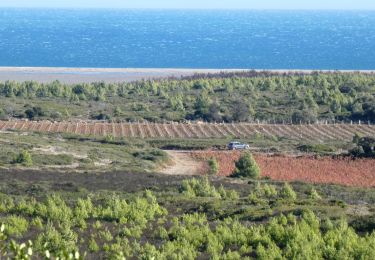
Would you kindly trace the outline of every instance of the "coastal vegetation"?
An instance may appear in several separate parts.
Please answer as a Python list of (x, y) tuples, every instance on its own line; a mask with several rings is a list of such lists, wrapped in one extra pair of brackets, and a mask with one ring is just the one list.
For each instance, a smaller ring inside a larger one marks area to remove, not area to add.
[[(15, 194), (10, 192), (11, 187), (7, 181), (0, 186), (0, 252), (6, 257), (22, 259), (37, 258), (48, 258), (82, 259), (86, 258), (127, 259), (172, 259), (176, 258), (193, 259), (201, 257), (211, 259), (265, 259), (302, 257), (308, 259), (371, 259), (373, 252), (374, 235), (372, 218), (366, 218), (375, 197), (373, 190), (359, 190), (334, 186), (313, 186), (300, 183), (288, 184), (264, 180), (256, 181), (244, 180), (234, 185), (224, 180), (214, 182), (206, 178), (183, 179), (170, 176), (168, 182), (151, 180), (141, 174), (129, 174), (134, 183), (123, 183), (122, 187), (102, 186), (101, 192), (95, 191), (96, 187), (86, 182), (96, 178), (96, 183), (104, 182), (106, 173), (101, 175), (87, 175), (86, 180), (80, 180), (72, 175), (71, 180), (76, 182), (70, 185), (59, 185), (52, 179), (48, 182), (27, 182), (16, 179), (19, 191)], [(33, 178), (31, 171), (22, 176)], [(365, 200), (368, 206), (362, 206)], [(132, 186), (133, 191), (127, 190)]]
[[(0, 254), (6, 258), (15, 259), (261, 259), (370, 259), (374, 256), (375, 231), (374, 151), (374, 128), (366, 121), (375, 121), (375, 74), (337, 73), (287, 74), (245, 72), (219, 74), (113, 84), (103, 83), (65, 85), (60, 83), (14, 82), (0, 82), (0, 119), (29, 119), (0, 121)], [(251, 152), (223, 151), (233, 138), (250, 145)], [(316, 120), (365, 121), (360, 124), (313, 124)], [(208, 121), (212, 123), (175, 123), (189, 121)], [(258, 124), (258, 120), (271, 122), (284, 124)], [(257, 124), (232, 124), (232, 122), (257, 122)], [(120, 124), (122, 120), (135, 122)]]
[(57, 81), (50, 83), (26, 82), (15, 82), (9, 81), (0, 83), (0, 95), (2, 99), (0, 110), (0, 118), (19, 118), (60, 120), (67, 119), (83, 119), (125, 121), (148, 121), (153, 122), (195, 120), (202, 120), (212, 122), (244, 122), (262, 120), (273, 122), (314, 122), (318, 120), (367, 121), (375, 122), (375, 75), (360, 73), (320, 73), (302, 74), (296, 73), (282, 74), (252, 71), (240, 73), (225, 73), (213, 75), (199, 75), (178, 79), (145, 80), (128, 83), (89, 83), (67, 85)]

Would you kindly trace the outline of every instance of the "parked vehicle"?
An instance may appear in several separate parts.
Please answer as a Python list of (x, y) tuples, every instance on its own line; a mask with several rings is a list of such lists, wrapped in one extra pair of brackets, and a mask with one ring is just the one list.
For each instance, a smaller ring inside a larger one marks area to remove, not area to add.
[(250, 149), (250, 146), (248, 144), (237, 142), (230, 142), (228, 145), (228, 150), (246, 150)]

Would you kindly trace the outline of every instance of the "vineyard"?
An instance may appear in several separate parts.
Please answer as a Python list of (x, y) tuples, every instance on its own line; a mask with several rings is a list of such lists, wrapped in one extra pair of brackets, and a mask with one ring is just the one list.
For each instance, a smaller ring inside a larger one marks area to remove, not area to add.
[[(262, 177), (268, 177), (274, 180), (285, 181), (300, 181), (310, 183), (315, 183), (328, 184), (332, 183), (350, 186), (365, 187), (375, 187), (375, 160), (371, 159), (353, 159), (345, 157), (335, 159), (331, 157), (326, 157), (316, 158), (313, 156), (303, 156), (299, 157), (285, 156), (272, 156), (261, 154), (255, 154), (254, 157), (261, 169)], [(235, 161), (239, 159), (241, 153), (237, 151), (231, 152), (204, 151), (200, 152), (192, 152), (191, 155), (194, 159), (206, 161), (214, 157), (219, 162), (219, 171), (218, 175), (223, 176), (228, 176), (233, 173), (235, 166)], [(209, 170), (205, 167), (201, 171), (206, 172)]]
[(355, 134), (366, 136), (375, 137), (375, 125), (363, 124), (303, 124), (299, 125), (238, 123), (234, 124), (220, 123), (113, 123), (86, 121), (80, 122), (63, 122), (41, 121), (12, 120), (14, 121), (0, 121), (0, 131), (12, 130), (53, 133), (67, 133), (83, 135), (102, 136), (106, 136), (110, 135), (117, 137), (151, 139), (155, 138), (170, 139), (193, 139), (216, 138), (250, 138), (254, 137), (277, 138), (285, 138), (295, 140), (308, 140), (320, 142), (334, 140), (351, 140)]

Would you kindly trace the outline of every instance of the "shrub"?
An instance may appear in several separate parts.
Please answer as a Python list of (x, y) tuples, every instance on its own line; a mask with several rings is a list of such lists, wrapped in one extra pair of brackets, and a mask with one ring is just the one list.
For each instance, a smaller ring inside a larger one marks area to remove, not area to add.
[(0, 110), (0, 120), (2, 120), (6, 119), (7, 116), (5, 112), (1, 107)]
[(0, 221), (5, 224), (5, 228), (8, 235), (13, 235), (19, 237), (23, 235), (28, 229), (29, 225), (26, 219), (22, 218), (23, 217), (15, 216), (14, 215), (5, 218)]
[(72, 230), (65, 227), (61, 229), (61, 233), (56, 229), (51, 222), (48, 222), (45, 228), (45, 231), (38, 236), (35, 243), (36, 248), (40, 251), (47, 250), (53, 254), (60, 254), (64, 252), (73, 252), (76, 248), (77, 240), (77, 236)]
[(31, 225), (37, 228), (42, 229), (43, 227), (43, 220), (39, 217), (34, 218), (31, 222)]
[(264, 201), (260, 199), (255, 192), (251, 192), (248, 196), (247, 198), (250, 203), (256, 205), (260, 204)]
[(278, 193), (276, 188), (274, 185), (268, 184), (261, 185), (259, 182), (257, 182), (255, 188), (255, 194), (259, 197), (272, 198), (276, 197)]
[(276, 197), (278, 192), (277, 191), (275, 186), (273, 185), (265, 184), (263, 187), (264, 196), (268, 198)]
[(41, 107), (35, 107), (25, 110), (25, 114), (27, 118), (31, 120), (37, 117), (40, 117), (45, 115), (45, 114), (42, 109)]
[(321, 198), (320, 194), (319, 194), (313, 187), (309, 193), (309, 198), (313, 200), (320, 200)]
[(90, 251), (90, 252), (94, 252), (94, 253), (99, 251), (99, 247), (94, 238), (91, 238), (89, 242), (88, 247)]
[(100, 113), (96, 115), (92, 115), (91, 118), (95, 120), (111, 120), (111, 116), (107, 114), (103, 113)]
[(219, 193), (222, 199), (236, 200), (239, 199), (239, 194), (234, 190), (225, 190), (225, 188), (221, 185), (218, 190)]
[(375, 138), (367, 137), (361, 137), (363, 138), (358, 137), (354, 137), (352, 141), (356, 143), (356, 147), (353, 148), (350, 152), (351, 155), (355, 157), (375, 157)]
[(33, 163), (31, 155), (26, 149), (19, 154), (18, 155), (13, 161), (13, 163), (20, 164), (21, 164), (27, 167), (31, 167)]
[(109, 134), (105, 136), (104, 142), (106, 143), (110, 143), (114, 141), (115, 139), (113, 135), (111, 134)]
[(139, 159), (144, 160), (156, 162), (162, 162), (168, 160), (168, 156), (167, 153), (161, 150), (157, 149), (146, 149), (148, 150), (137, 151), (132, 153), (133, 156)]
[(100, 229), (102, 226), (101, 222), (98, 220), (93, 224), (93, 228), (96, 229)]
[(297, 149), (303, 152), (312, 153), (318, 153), (322, 154), (335, 152), (336, 150), (335, 148), (324, 144), (308, 144), (306, 145), (300, 145)]
[(210, 184), (207, 178), (201, 179), (196, 179), (194, 178), (190, 180), (184, 180), (180, 189), (180, 192), (189, 197), (210, 197), (221, 198), (221, 196), (214, 186), (210, 185)]
[(295, 201), (297, 198), (297, 196), (295, 192), (291, 186), (287, 183), (286, 182), (280, 192), (280, 194), (281, 198), (292, 201)]
[(260, 169), (253, 157), (250, 153), (244, 153), (240, 158), (235, 164), (235, 169), (232, 175), (230, 176), (235, 177), (247, 177), (255, 179), (259, 178), (260, 174)]
[(217, 175), (217, 174), (219, 170), (219, 166), (217, 160), (214, 158), (210, 158), (212, 159), (208, 160), (209, 170), (209, 174), (212, 175)]
[(168, 232), (164, 227), (160, 226), (155, 230), (155, 234), (154, 232), (156, 238), (162, 239), (164, 240), (168, 239)]

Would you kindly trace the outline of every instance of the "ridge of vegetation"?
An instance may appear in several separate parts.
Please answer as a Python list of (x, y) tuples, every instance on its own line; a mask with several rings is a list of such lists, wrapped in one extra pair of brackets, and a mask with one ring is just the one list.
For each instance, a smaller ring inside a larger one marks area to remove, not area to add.
[(99, 83), (66, 85), (57, 81), (50, 83), (24, 82), (20, 83), (8, 81), (0, 83), (0, 95), (2, 99), (0, 106), (0, 118), (16, 117), (20, 118), (61, 120), (69, 118), (104, 120), (125, 120), (132, 121), (145, 120), (153, 122), (195, 120), (202, 120), (212, 122), (231, 122), (265, 120), (275, 122), (314, 122), (318, 120), (340, 120), (345, 121), (358, 120), (375, 122), (375, 75), (360, 73), (343, 73), (281, 74), (247, 72), (230, 74), (220, 78), (221, 74), (210, 76), (200, 76), (177, 79), (147, 80), (128, 83)]

